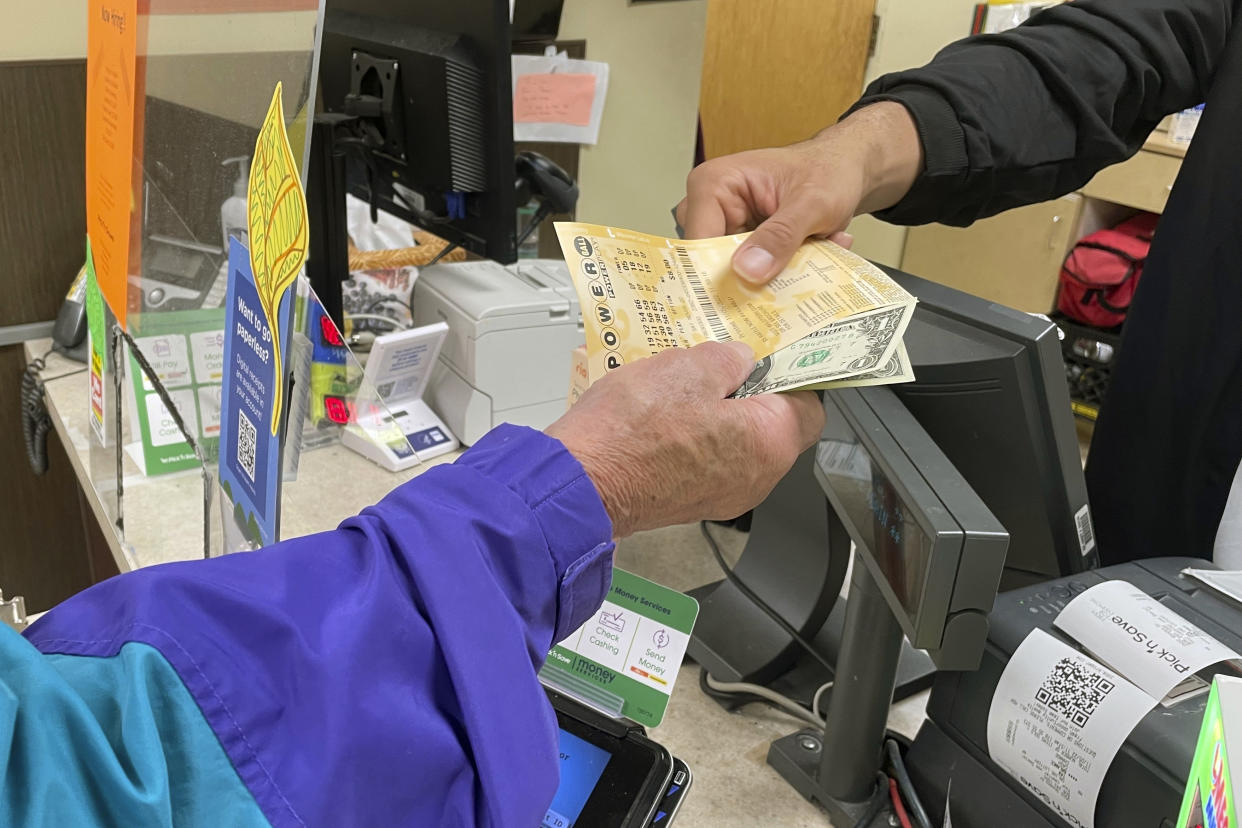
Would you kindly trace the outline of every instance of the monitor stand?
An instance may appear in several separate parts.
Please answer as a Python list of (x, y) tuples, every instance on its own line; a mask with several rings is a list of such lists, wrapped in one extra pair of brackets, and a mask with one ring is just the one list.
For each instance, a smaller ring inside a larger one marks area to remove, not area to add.
[[(834, 684), (824, 728), (808, 728), (772, 742), (766, 761), (804, 797), (826, 809), (836, 827), (855, 826), (864, 821), (872, 825), (895, 824), (884, 808), (888, 784), (881, 784), (882, 751), (904, 637), (900, 626), (868, 567), (860, 563), (853, 571), (844, 622), (844, 644), (839, 657), (840, 672), (846, 678)], [(879, 820), (867, 816), (878, 810)]]
[[(742, 555), (733, 569), (736, 576), (816, 648), (828, 664), (836, 664), (841, 651), (848, 601), (838, 601), (849, 560), (850, 538), (814, 477), (815, 448), (806, 451), (753, 514), (751, 529)], [(809, 701), (817, 688), (833, 676), (821, 662), (807, 655), (794, 639), (727, 579), (690, 591), (700, 603), (700, 611), (687, 653), (718, 681), (764, 684), (792, 698)], [(929, 657), (902, 640), (895, 697), (899, 700), (930, 686), (935, 669)]]

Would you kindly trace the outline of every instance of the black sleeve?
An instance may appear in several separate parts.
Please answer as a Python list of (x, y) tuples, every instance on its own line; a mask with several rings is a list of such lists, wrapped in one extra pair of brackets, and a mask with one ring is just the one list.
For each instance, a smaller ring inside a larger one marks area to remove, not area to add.
[(1202, 103), (1226, 47), (1230, 26), (1242, 0), (1080, 0), (1053, 7), (1005, 34), (975, 36), (949, 45), (927, 66), (878, 78), (852, 109), (882, 100), (899, 101), (912, 113), (924, 146), (925, 169), (902, 201), (878, 216), (903, 225), (937, 221), (961, 226), (1010, 208), (1055, 198), (1082, 186), (1100, 169), (1131, 156), (1165, 115)]

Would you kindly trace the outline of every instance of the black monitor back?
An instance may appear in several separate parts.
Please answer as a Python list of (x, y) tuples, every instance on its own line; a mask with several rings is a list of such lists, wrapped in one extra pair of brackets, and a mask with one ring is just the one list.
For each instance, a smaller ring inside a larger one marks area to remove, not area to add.
[[(327, 0), (319, 70), (322, 108), (329, 113), (345, 113), (353, 75), (358, 71), (355, 52), (395, 62), (399, 67), (399, 81), (393, 103), (393, 128), (386, 131), (384, 150), (349, 156), (348, 179), (349, 191), (366, 200), (373, 195), (380, 208), (462, 245), (467, 250), (506, 264), (516, 260), (516, 209), (511, 86), (511, 42), (507, 0)], [(444, 198), (448, 192), (463, 193), (459, 204)]]
[(1091, 526), (1085, 482), (1056, 326), (1048, 321), (892, 269), (888, 272), (920, 301), (905, 338), (917, 381), (894, 387), (894, 391), (1011, 536), (1001, 587), (1002, 591), (1098, 566), (1098, 555)]

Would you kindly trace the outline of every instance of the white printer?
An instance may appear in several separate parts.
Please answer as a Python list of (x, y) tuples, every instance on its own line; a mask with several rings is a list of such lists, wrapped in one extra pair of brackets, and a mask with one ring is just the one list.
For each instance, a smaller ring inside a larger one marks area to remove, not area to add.
[(435, 265), (421, 270), (413, 294), (413, 325), (419, 326), (441, 321), (448, 323), (449, 332), (426, 393), (426, 400), (464, 444), (472, 444), (502, 421), (543, 429), (566, 411), (573, 349), (585, 340), (577, 295), (563, 260), (524, 260), (506, 267), (489, 260)]

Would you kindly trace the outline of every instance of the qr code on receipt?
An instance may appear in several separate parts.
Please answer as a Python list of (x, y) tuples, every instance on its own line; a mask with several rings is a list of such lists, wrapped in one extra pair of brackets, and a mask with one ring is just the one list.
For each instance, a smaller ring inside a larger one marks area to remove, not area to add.
[(1085, 727), (1100, 704), (1115, 689), (1115, 683), (1083, 663), (1064, 657), (1053, 668), (1035, 694), (1035, 700), (1055, 712), (1062, 714), (1078, 727)]
[(243, 411), (238, 411), (238, 428), (236, 458), (238, 464), (245, 472), (249, 478), (253, 482), (255, 478), (255, 465), (257, 434), (256, 428)]

